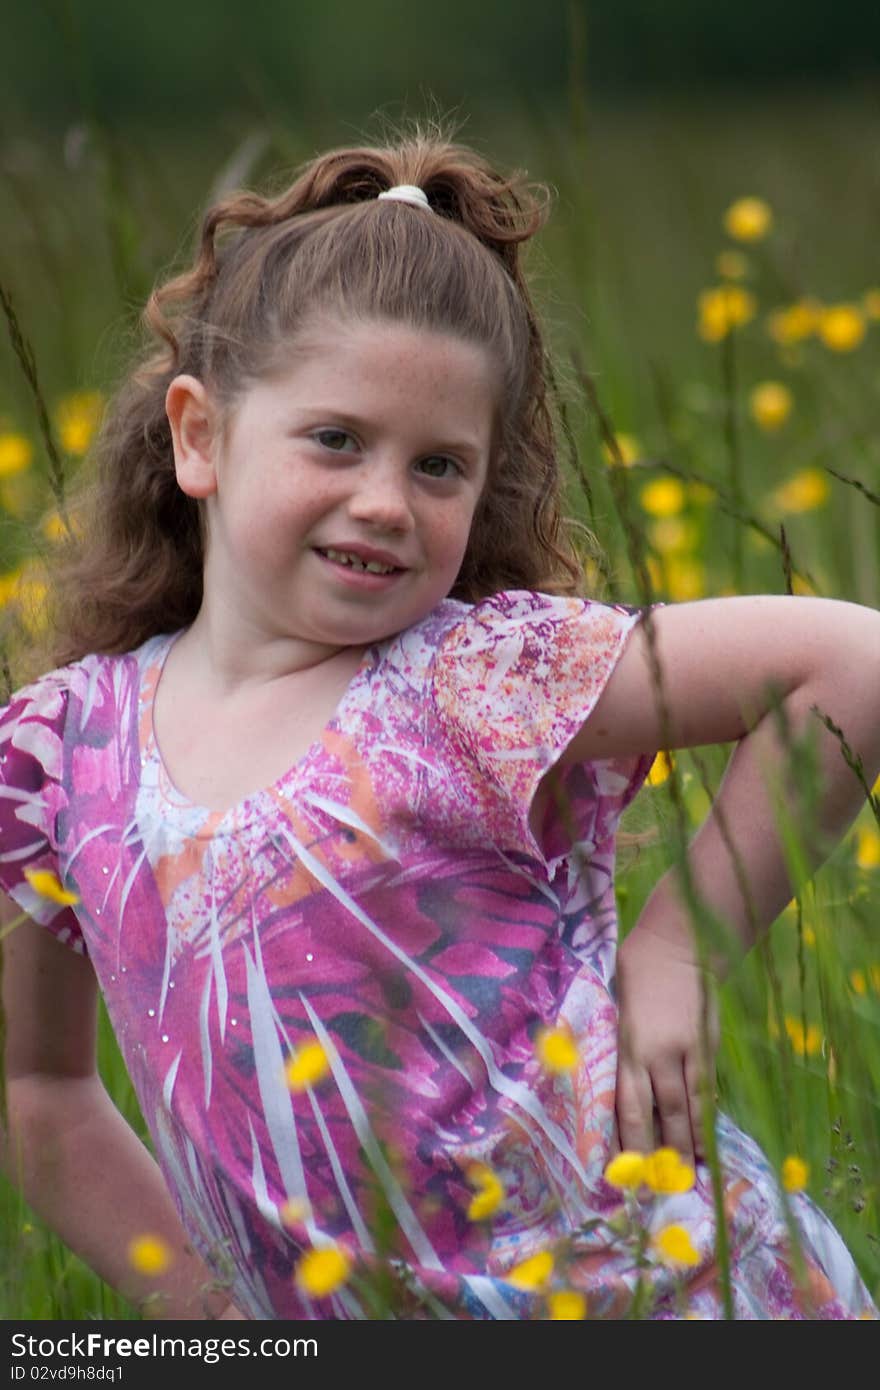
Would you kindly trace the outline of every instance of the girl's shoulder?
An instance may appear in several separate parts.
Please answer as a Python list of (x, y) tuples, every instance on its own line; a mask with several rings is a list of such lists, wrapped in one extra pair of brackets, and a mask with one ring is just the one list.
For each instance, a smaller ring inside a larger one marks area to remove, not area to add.
[(588, 612), (629, 614), (642, 611), (630, 606), (582, 596), (554, 594), (538, 590), (513, 588), (498, 591), (474, 602), (447, 598), (437, 605), (427, 617), (416, 624), (409, 631), (442, 640), (462, 627), (476, 629), (534, 622), (568, 619)]
[(149, 665), (156, 655), (170, 639), (166, 633), (149, 639), (138, 648), (122, 653), (89, 653), (78, 659), (44, 673), (16, 689), (0, 709), (0, 725), (8, 734), (10, 726), (36, 720), (55, 727), (64, 722), (71, 703), (86, 713), (107, 704), (109, 696), (120, 697)]
[(429, 680), (437, 710), (456, 728), (484, 729), (502, 721), (533, 726), (537, 719), (552, 719), (565, 702), (563, 692), (571, 689), (577, 702), (587, 693), (595, 700), (621, 655), (631, 630), (643, 619), (646, 610), (577, 596), (547, 594), (540, 591), (512, 589), (498, 592), (474, 604), (443, 604), (437, 618)]
[(616, 642), (616, 635), (638, 621), (645, 610), (633, 606), (570, 595), (557, 595), (535, 590), (510, 589), (497, 592), (472, 604), (447, 599), (434, 612), (435, 621), (432, 634), (440, 656), (453, 659), (466, 653), (473, 655), (513, 643), (518, 646), (525, 642), (533, 646), (554, 646), (561, 632), (576, 630), (588, 645), (610, 637)]

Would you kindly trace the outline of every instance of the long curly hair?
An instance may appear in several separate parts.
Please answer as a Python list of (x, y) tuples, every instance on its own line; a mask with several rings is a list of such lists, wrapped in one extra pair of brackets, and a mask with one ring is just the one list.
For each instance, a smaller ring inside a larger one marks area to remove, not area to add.
[[(453, 335), (485, 348), (500, 379), (499, 442), (452, 595), (470, 603), (507, 587), (558, 593), (582, 593), (583, 570), (570, 524), (562, 515), (563, 484), (548, 393), (546, 348), (521, 264), (521, 250), (544, 222), (550, 195), (518, 173), (502, 176), (477, 153), (434, 132), (418, 131), (384, 147), (340, 148), (310, 161), (278, 197), (241, 191), (213, 205), (204, 216), (192, 267), (156, 287), (143, 311), (148, 343), (109, 406), (95, 448), (91, 476), (85, 476), (70, 504), (77, 523), (54, 566), (52, 636), (54, 664), (64, 664), (90, 652), (124, 652), (154, 635), (190, 625), (201, 607), (205, 531), (200, 505), (178, 487), (164, 396), (178, 373), (192, 374), (207, 385), (224, 411), (253, 383), (278, 366), (299, 328), (316, 316), (385, 320)], [(424, 190), (434, 215), (376, 195), (398, 184), (415, 184)]]

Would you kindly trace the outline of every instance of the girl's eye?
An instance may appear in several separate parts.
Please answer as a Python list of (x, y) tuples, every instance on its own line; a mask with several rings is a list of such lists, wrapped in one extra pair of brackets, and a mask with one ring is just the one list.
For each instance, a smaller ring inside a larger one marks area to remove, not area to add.
[[(429, 467), (433, 465), (441, 465), (444, 470), (450, 468), (455, 470), (455, 474), (459, 475), (463, 472), (461, 468), (455, 460), (449, 457), (437, 455), (435, 456), (430, 456), (420, 461), (420, 466), (425, 467)], [(449, 472), (437, 472), (431, 471), (430, 476), (437, 478), (446, 478), (452, 476)]]
[(345, 452), (347, 444), (355, 445), (353, 437), (346, 431), (339, 429), (325, 429), (317, 432), (314, 437), (323, 447), (335, 452)]

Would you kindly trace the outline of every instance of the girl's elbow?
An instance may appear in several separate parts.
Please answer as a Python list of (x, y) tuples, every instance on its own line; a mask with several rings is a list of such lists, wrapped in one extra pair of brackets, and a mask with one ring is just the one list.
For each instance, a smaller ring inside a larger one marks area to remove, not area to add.
[(4, 1119), (8, 1143), (25, 1143), (30, 1147), (51, 1144), (53, 1135), (80, 1124), (90, 1111), (91, 1103), (103, 1094), (103, 1086), (97, 1074), (90, 1077), (56, 1076), (34, 1071), (6, 1072)]
[(848, 601), (832, 601), (825, 613), (825, 622), (817, 631), (813, 642), (807, 682), (816, 682), (848, 684), (854, 680), (864, 687), (870, 687), (880, 701), (880, 610)]

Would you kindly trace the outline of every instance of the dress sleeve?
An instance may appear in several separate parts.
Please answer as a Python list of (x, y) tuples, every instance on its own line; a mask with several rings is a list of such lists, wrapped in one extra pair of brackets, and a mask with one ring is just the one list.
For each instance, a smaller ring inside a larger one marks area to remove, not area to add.
[(65, 725), (69, 694), (63, 672), (53, 672), (16, 693), (6, 707), (0, 709), (0, 886), (33, 920), (49, 928), (57, 938), (83, 953), (86, 949), (73, 908), (35, 889), (26, 877), (25, 870), (47, 871), (60, 879), (58, 827), (68, 802), (63, 779)]
[(448, 738), (463, 753), (462, 778), (470, 780), (475, 812), (484, 818), (489, 836), (541, 859), (556, 857), (586, 836), (596, 845), (611, 839), (620, 816), (645, 779), (656, 750), (631, 757), (602, 760), (567, 769), (562, 783), (567, 825), (554, 806), (549, 807), (539, 848), (528, 823), (534, 794), (542, 778), (557, 761), (593, 710), (635, 626), (648, 610), (512, 589), (475, 604), (464, 618), (447, 632), (438, 650), (434, 674), (434, 692), (438, 714)]

